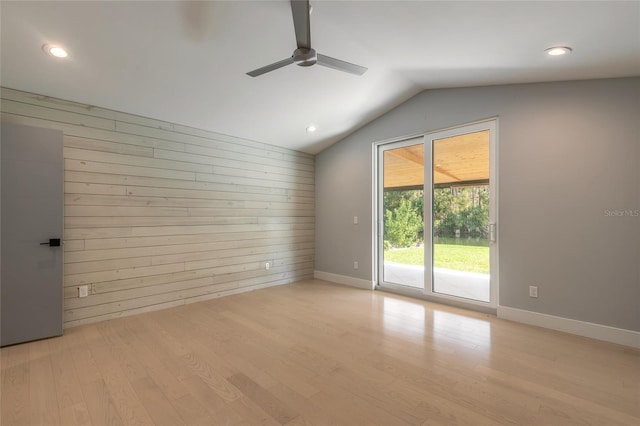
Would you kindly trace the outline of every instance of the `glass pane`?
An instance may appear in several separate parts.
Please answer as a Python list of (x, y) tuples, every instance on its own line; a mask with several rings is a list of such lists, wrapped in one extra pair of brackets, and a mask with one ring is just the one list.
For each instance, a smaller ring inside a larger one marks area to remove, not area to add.
[(385, 150), (383, 156), (384, 183), (383, 194), (384, 238), (383, 262), (384, 266), (383, 275), (383, 281), (423, 289), (424, 285), (424, 149), (423, 142), (415, 145)]
[(433, 291), (439, 293), (486, 302), (490, 301), (490, 265), (488, 233), (489, 219), (489, 147), (490, 135), (488, 130), (433, 141), (433, 266)]

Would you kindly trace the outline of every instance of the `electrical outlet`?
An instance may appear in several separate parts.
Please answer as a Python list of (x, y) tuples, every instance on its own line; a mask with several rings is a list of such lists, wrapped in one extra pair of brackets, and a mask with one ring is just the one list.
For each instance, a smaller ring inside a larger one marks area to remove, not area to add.
[(270, 269), (270, 264), (271, 263), (267, 262), (265, 264), (265, 269), (268, 270)]
[(80, 298), (87, 297), (88, 295), (88, 287), (89, 286), (86, 285), (78, 287), (78, 297)]
[(353, 222), (354, 224), (358, 224), (358, 216), (354, 216), (353, 218)]
[(358, 269), (359, 268), (358, 261), (354, 261), (354, 269)]
[(538, 298), (538, 287), (536, 286), (529, 286), (529, 296), (533, 298)]

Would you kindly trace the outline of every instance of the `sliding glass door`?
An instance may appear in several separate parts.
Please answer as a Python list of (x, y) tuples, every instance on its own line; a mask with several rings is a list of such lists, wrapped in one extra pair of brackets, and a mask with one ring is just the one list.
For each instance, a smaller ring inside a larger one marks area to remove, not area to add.
[(379, 145), (377, 149), (378, 161), (377, 215), (379, 228), (377, 233), (378, 285), (410, 294), (423, 294), (432, 299), (449, 299), (492, 307), (497, 306), (497, 243), (496, 236), (495, 121), (489, 121), (428, 134), (418, 139)]
[(495, 265), (496, 256), (495, 225), (495, 178), (492, 173), (495, 125), (493, 121), (453, 129), (428, 135), (425, 139), (425, 146), (430, 167), (425, 176), (429, 184), (426, 203), (429, 207), (425, 215), (431, 235), (427, 263), (432, 266), (425, 274), (425, 282), (430, 294), (439, 296), (459, 298), (496, 306), (496, 271)]
[(380, 228), (378, 245), (379, 259), (379, 276), (383, 282), (424, 290), (424, 175), (424, 145), (423, 138), (419, 138), (380, 146), (379, 161), (380, 183), (378, 187), (378, 215)]

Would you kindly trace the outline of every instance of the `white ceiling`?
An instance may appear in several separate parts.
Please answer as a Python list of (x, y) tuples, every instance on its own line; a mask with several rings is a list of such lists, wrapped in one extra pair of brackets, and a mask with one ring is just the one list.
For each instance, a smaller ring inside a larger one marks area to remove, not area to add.
[[(1, 86), (13, 88), (159, 119), (313, 153), (318, 152), (424, 89), (640, 75), (640, 2), (538, 2), (314, 1), (311, 19), (312, 45), (318, 52), (370, 68), (362, 78), (319, 66), (304, 68), (292, 65), (254, 79), (244, 73), (288, 57), (296, 47), (289, 1), (179, 2), (15, 2), (1, 1)], [(59, 61), (42, 53), (42, 44), (56, 42), (68, 47), (73, 57)], [(569, 45), (575, 50), (568, 56), (551, 58), (543, 50), (553, 45)], [(304, 129), (313, 123), (319, 131), (309, 135)]]

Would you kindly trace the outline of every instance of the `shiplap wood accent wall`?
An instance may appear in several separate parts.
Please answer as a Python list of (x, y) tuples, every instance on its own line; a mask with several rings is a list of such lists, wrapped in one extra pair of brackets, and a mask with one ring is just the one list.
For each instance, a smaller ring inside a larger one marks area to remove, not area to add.
[[(64, 321), (66, 327), (113, 318), (296, 281), (312, 277), (314, 256), (314, 156), (265, 144), (132, 115), (10, 89), (1, 88), (1, 121), (64, 130), (65, 186), (65, 233)], [(77, 298), (79, 285), (89, 285), (89, 297)]]

